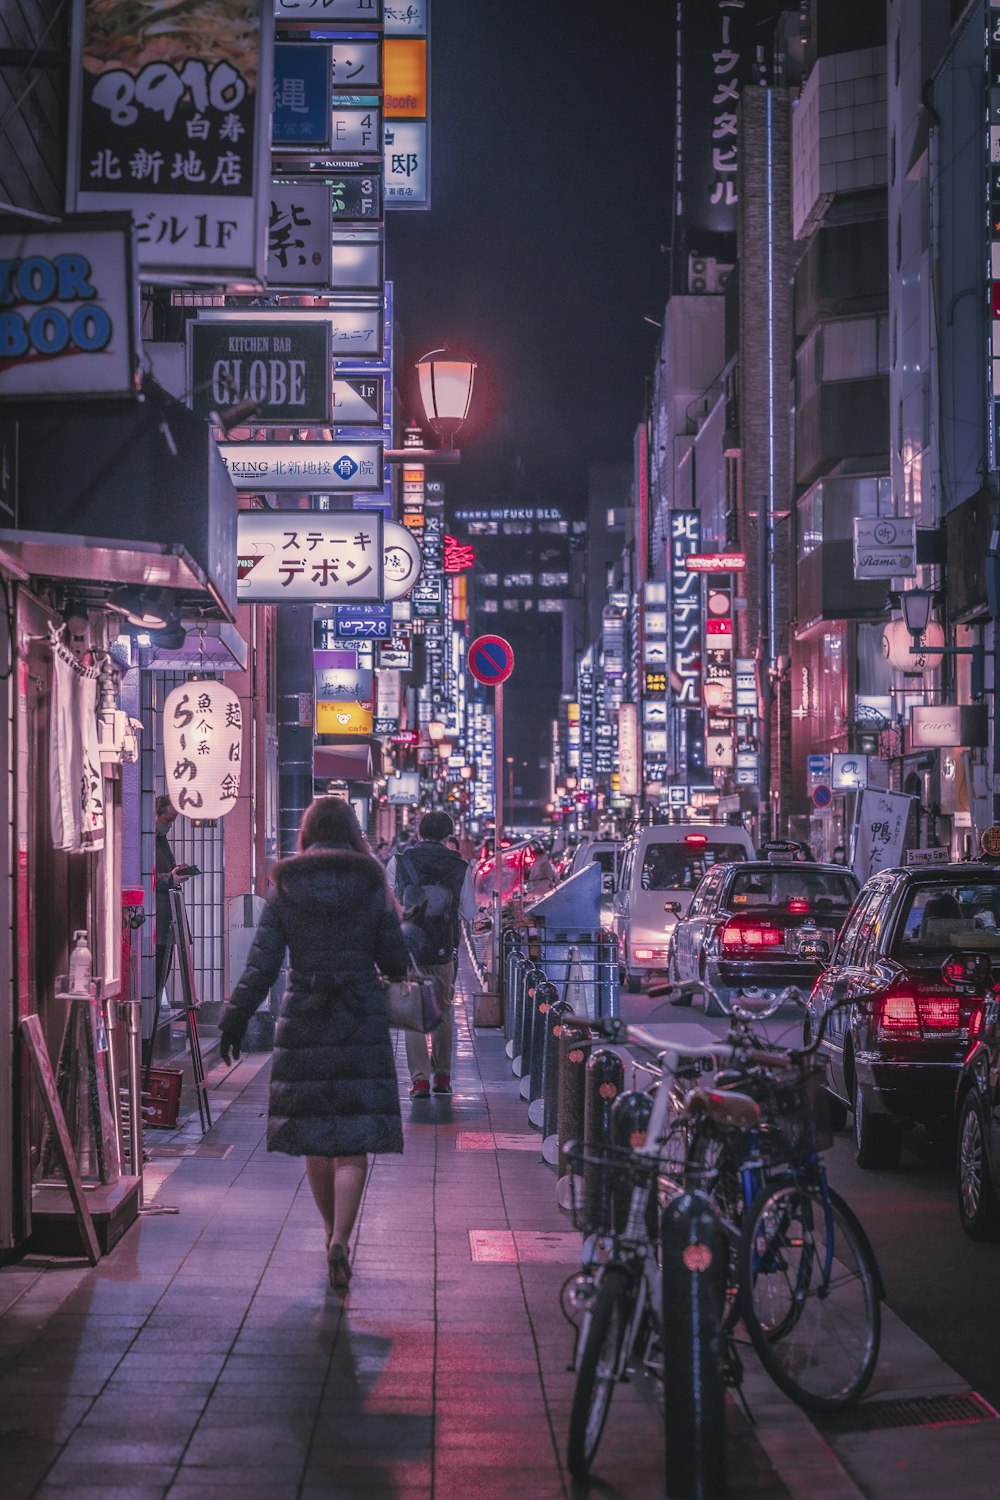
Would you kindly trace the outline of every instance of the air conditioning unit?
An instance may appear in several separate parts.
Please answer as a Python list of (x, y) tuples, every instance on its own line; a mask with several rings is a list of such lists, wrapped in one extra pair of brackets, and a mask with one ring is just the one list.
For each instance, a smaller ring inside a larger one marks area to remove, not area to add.
[(691, 254), (688, 261), (688, 288), (689, 294), (715, 293), (717, 289), (717, 275), (718, 263), (714, 257), (702, 256)]
[(720, 264), (715, 257), (691, 254), (688, 261), (688, 294), (718, 294), (723, 292), (734, 267), (727, 264)]

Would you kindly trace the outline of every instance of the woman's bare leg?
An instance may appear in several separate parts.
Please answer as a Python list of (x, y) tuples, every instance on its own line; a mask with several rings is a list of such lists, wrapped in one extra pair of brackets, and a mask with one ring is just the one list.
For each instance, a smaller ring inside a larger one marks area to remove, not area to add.
[(367, 1155), (336, 1157), (333, 1162), (335, 1186), (332, 1244), (339, 1244), (346, 1249), (358, 1214), (367, 1174)]
[(326, 1240), (328, 1244), (334, 1229), (335, 1213), (335, 1158), (321, 1156), (306, 1156), (305, 1161), (306, 1175), (314, 1200), (324, 1222)]

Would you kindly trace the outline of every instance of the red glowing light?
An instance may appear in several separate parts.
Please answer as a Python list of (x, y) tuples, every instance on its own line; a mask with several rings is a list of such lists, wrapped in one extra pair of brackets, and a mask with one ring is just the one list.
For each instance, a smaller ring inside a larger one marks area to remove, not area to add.
[(455, 574), (470, 569), (474, 566), (476, 558), (474, 548), (470, 545), (459, 541), (454, 537), (446, 533), (444, 539), (443, 567), (444, 573)]

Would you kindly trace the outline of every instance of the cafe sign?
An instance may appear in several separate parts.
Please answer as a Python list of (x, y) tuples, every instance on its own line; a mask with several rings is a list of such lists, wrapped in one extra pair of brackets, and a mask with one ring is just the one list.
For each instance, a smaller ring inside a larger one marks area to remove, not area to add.
[[(189, 375), (192, 410), (208, 419), (212, 413), (246, 400), (256, 403), (252, 420), (257, 425), (324, 426), (330, 422), (332, 405), (331, 326), (326, 318), (285, 320), (274, 316), (220, 321), (196, 319), (187, 324)], [(257, 488), (275, 488), (270, 483)], [(299, 491), (310, 487), (298, 484)]]
[(140, 354), (138, 335), (138, 291), (131, 224), (120, 216), (103, 220), (100, 228), (90, 218), (70, 219), (58, 229), (0, 234), (0, 399), (91, 397), (135, 397)]
[(219, 284), (232, 277), (263, 276), (268, 199), (273, 42), (273, 0), (202, 0), (190, 6), (131, 6), (106, 0), (74, 0), (71, 40), (67, 206), (70, 211), (130, 210), (134, 219), (142, 273)]

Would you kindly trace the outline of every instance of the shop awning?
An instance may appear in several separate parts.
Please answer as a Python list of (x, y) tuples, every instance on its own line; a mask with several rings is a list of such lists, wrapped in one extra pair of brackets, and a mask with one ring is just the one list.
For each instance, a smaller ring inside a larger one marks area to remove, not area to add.
[(369, 741), (361, 743), (351, 743), (340, 746), (316, 746), (314, 750), (314, 779), (319, 782), (343, 780), (347, 781), (370, 780), (373, 773), (371, 747)]
[(148, 378), (135, 404), (108, 401), (37, 403), (19, 417), (20, 438), (17, 529), (0, 530), (0, 551), (28, 575), (173, 588), (213, 604), (230, 622), (236, 618), (236, 494), (206, 422)]

